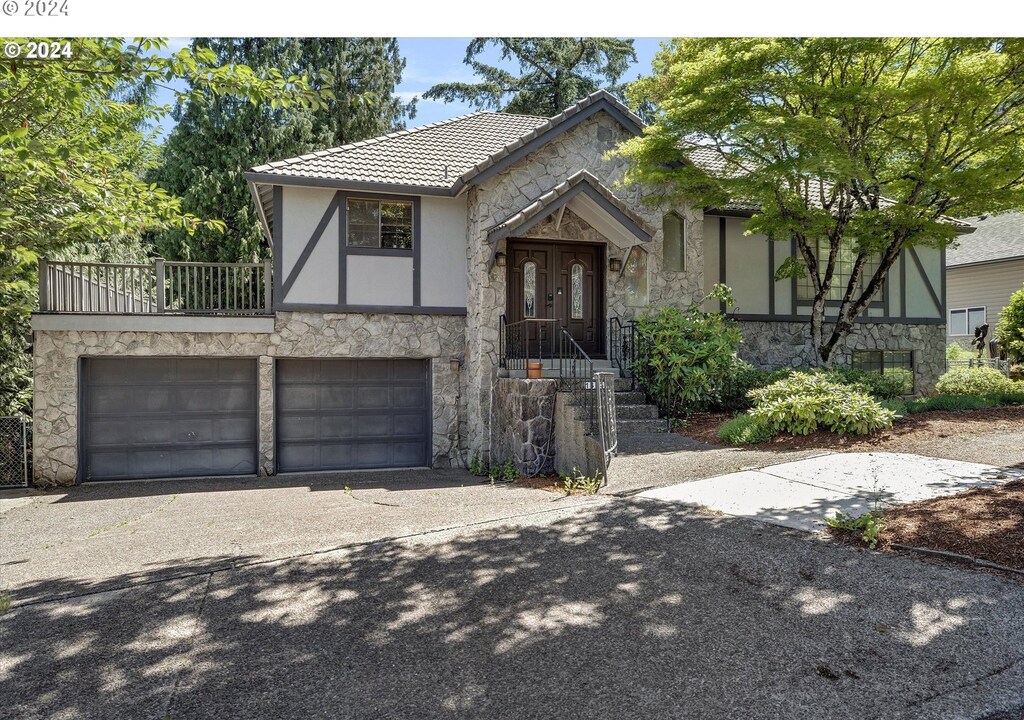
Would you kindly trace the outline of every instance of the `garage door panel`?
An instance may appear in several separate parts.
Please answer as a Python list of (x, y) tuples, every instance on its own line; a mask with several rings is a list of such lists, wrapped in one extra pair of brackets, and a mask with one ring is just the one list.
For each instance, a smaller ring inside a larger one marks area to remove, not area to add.
[[(278, 468), (281, 472), (417, 466), (429, 464), (430, 396), (427, 361), (398, 359), (294, 359), (277, 359), (277, 450)], [(315, 401), (310, 408), (309, 388), (316, 388)]]
[(350, 410), (355, 408), (355, 399), (356, 393), (354, 387), (338, 386), (321, 386), (319, 389), (320, 409), (325, 411), (336, 410)]
[(84, 474), (87, 479), (113, 479), (256, 473), (257, 464), (257, 406), (256, 361), (251, 359), (165, 358), (88, 358), (84, 361), (83, 384), (83, 432)]

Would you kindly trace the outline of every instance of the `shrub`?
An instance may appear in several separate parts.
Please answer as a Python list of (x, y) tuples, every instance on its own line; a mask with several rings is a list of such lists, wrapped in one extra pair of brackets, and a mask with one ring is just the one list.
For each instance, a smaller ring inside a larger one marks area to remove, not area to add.
[(775, 436), (761, 421), (748, 414), (741, 414), (723, 424), (719, 429), (719, 437), (728, 443), (734, 445), (754, 444), (769, 441)]
[(749, 363), (736, 357), (723, 383), (719, 397), (717, 401), (709, 404), (709, 409), (733, 411), (745, 410), (751, 408), (752, 402), (748, 395), (750, 391), (767, 385), (789, 376), (793, 372), (789, 367), (770, 371), (757, 369)]
[(859, 533), (862, 541), (869, 545), (870, 549), (875, 549), (879, 540), (881, 533), (884, 529), (883, 514), (880, 510), (874, 510), (859, 516), (848, 515), (837, 511), (832, 518), (826, 517), (825, 522), (830, 528), (844, 532)]
[(1011, 295), (1008, 305), (1003, 308), (994, 332), (994, 337), (1010, 358), (1017, 362), (1024, 362), (1024, 286)]
[(884, 374), (851, 368), (831, 368), (820, 372), (832, 381), (851, 386), (866, 392), (876, 398), (884, 400), (896, 398), (908, 393), (908, 387), (913, 388), (913, 378), (910, 370), (891, 369)]
[(939, 394), (962, 395), (982, 395), (1015, 392), (1015, 383), (994, 368), (986, 367), (956, 367), (941, 375), (936, 385), (936, 390)]
[(705, 313), (696, 302), (684, 310), (671, 307), (662, 307), (639, 316), (635, 322), (642, 339), (638, 344), (637, 372), (645, 388), (666, 415), (680, 417), (694, 411), (713, 407), (720, 401), (727, 379), (736, 366), (736, 354), (741, 338), (739, 324), (718, 313)]
[(821, 428), (838, 433), (862, 434), (891, 426), (895, 416), (894, 412), (883, 407), (871, 396), (852, 386), (836, 382), (823, 373), (797, 372), (764, 388), (751, 391), (750, 396), (755, 402), (749, 414), (774, 434), (782, 432), (794, 435), (808, 434)]
[(947, 360), (969, 360), (975, 357), (975, 353), (959, 344), (953, 343), (946, 347), (945, 355)]
[(1011, 392), (982, 395), (937, 395), (916, 399), (906, 404), (905, 413), (916, 413), (941, 410), (948, 411), (960, 411), (986, 409), (993, 407), (1024, 404), (1024, 392)]

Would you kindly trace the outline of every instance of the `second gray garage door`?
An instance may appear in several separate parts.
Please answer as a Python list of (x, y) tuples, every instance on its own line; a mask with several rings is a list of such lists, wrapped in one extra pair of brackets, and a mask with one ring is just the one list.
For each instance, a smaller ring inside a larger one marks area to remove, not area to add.
[(386, 359), (279, 359), (276, 364), (276, 410), (278, 471), (285, 472), (429, 466), (431, 454), (429, 367), (426, 360)]

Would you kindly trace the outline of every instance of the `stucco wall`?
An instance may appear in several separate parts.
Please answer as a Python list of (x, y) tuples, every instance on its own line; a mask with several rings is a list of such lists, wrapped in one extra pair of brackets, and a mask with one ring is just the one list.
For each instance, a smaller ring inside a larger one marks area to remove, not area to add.
[(433, 461), (436, 466), (465, 464), (463, 373), (451, 370), (451, 358), (460, 354), (464, 347), (465, 318), (447, 315), (337, 314), (282, 312), (276, 316), (273, 333), (235, 332), (144, 332), (60, 330), (36, 331), (34, 345), (35, 390), (33, 419), (34, 479), (39, 484), (72, 484), (78, 471), (78, 439), (79, 357), (88, 356), (254, 357), (259, 359), (259, 460), (263, 473), (271, 473), (274, 466), (273, 360), (277, 357), (354, 357), (375, 358), (402, 357), (430, 359), (433, 389)]
[[(650, 303), (685, 306), (703, 288), (702, 210), (686, 207), (674, 209), (690, 224), (684, 272), (668, 273), (662, 270), (662, 219), (669, 206), (656, 207), (642, 203), (642, 188), (621, 186), (627, 160), (605, 155), (630, 135), (606, 113), (598, 113), (502, 172), (468, 190), (467, 354), (468, 392), (473, 397), (468, 409), (470, 448), (483, 455), (489, 447), (488, 412), (497, 359), (499, 322), (506, 305), (505, 269), (487, 267), (492, 250), (485, 236), (488, 229), (524, 208), (577, 170), (585, 169), (596, 176), (656, 232), (654, 239), (643, 246), (649, 251)], [(641, 309), (624, 306), (625, 289), (621, 277), (606, 270), (608, 316), (632, 317)], [(558, 239), (589, 239), (572, 236), (596, 232), (582, 228), (572, 220), (555, 234), (550, 223), (537, 225), (528, 236)], [(607, 255), (624, 258), (628, 248), (611, 243)]]

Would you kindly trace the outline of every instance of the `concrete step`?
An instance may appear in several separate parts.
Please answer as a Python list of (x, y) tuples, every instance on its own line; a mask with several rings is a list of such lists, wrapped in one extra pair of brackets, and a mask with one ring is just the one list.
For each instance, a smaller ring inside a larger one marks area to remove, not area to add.
[(617, 420), (647, 419), (658, 419), (658, 410), (656, 406), (643, 404), (627, 404), (621, 405), (616, 402), (616, 416)]
[(663, 432), (667, 431), (667, 421), (664, 419), (617, 419), (616, 425), (618, 433), (644, 433)]
[(620, 378), (615, 378), (614, 385), (614, 390), (617, 392), (631, 391), (633, 387), (631, 379), (627, 378)]
[(646, 396), (642, 391), (622, 390), (616, 390), (615, 394), (616, 404), (619, 405), (641, 405), (646, 404)]

